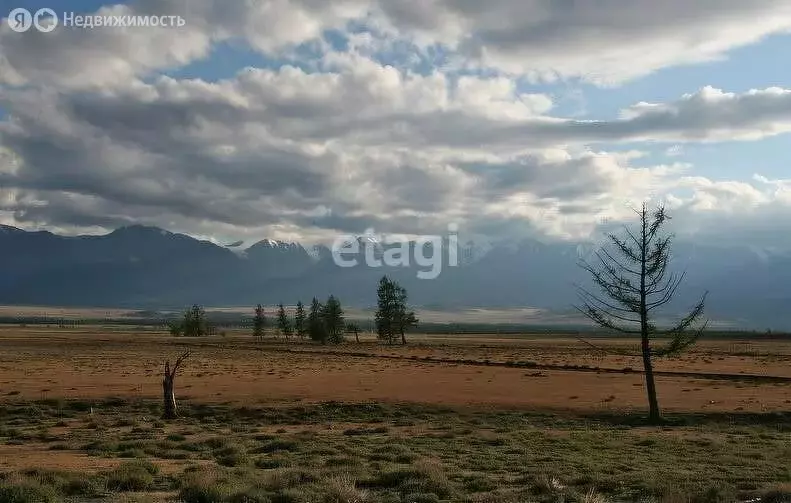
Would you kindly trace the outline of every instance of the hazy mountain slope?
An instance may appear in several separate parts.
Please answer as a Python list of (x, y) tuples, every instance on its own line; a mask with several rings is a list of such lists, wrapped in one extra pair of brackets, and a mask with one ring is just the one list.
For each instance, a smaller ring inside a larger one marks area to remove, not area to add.
[[(387, 272), (409, 290), (411, 301), (418, 305), (447, 308), (464, 307), (533, 307), (565, 312), (576, 302), (575, 284), (585, 284), (589, 280), (577, 265), (581, 251), (592, 249), (574, 244), (547, 244), (535, 241), (493, 247), (484, 256), (473, 261), (463, 260), (470, 250), (461, 250), (462, 265), (449, 268), (445, 260), (441, 274), (434, 280), (419, 280), (416, 272), (430, 270), (414, 263), (414, 245), (410, 250), (409, 268), (366, 267), (364, 248), (355, 256), (361, 265), (347, 269), (336, 266), (327, 248), (306, 249), (299, 244), (264, 240), (244, 250), (237, 251), (156, 228), (139, 226), (124, 227), (104, 236), (63, 237), (47, 232), (28, 232), (5, 226), (0, 226), (0, 303), (114, 307), (179, 307), (195, 302), (210, 305), (236, 305), (309, 302), (313, 295), (323, 299), (332, 292), (349, 305), (364, 307), (374, 305), (376, 281)], [(747, 248), (719, 248), (678, 243), (675, 249), (675, 266), (687, 270), (687, 279), (674, 304), (679, 310), (692, 302), (706, 289), (710, 290), (708, 311), (712, 317), (736, 320), (755, 328), (791, 328), (791, 255), (761, 253)], [(382, 245), (374, 244), (374, 257), (382, 257)]]

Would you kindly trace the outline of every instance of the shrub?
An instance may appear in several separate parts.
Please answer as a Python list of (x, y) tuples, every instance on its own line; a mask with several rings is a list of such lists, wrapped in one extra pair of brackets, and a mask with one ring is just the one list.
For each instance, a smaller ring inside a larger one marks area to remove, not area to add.
[(233, 445), (229, 445), (223, 448), (215, 450), (214, 455), (217, 463), (223, 466), (232, 467), (243, 465), (248, 463), (248, 459), (245, 452), (237, 446)]
[[(33, 487), (37, 490), (43, 488), (48, 493), (52, 493), (56, 495), (64, 494), (68, 496), (86, 496), (91, 497), (98, 496), (104, 493), (104, 481), (102, 477), (93, 476), (89, 477), (76, 473), (37, 469), (29, 469), (17, 474), (11, 474), (5, 481), (7, 485), (26, 487)], [(0, 503), (7, 501), (0, 497)]]
[(228, 494), (228, 492), (220, 483), (216, 472), (195, 467), (197, 468), (188, 472), (184, 478), (180, 482), (181, 488), (179, 494), (180, 501), (187, 503), (218, 503), (223, 502)]
[(105, 489), (104, 481), (94, 477), (85, 478), (83, 477), (75, 477), (64, 484), (62, 491), (69, 496), (74, 496), (97, 497), (103, 494)]
[(0, 502), (5, 503), (53, 503), (59, 500), (58, 495), (54, 488), (29, 480), (0, 482)]
[(338, 476), (327, 481), (326, 485), (323, 489), (323, 503), (360, 503), (368, 501), (368, 493), (357, 488), (354, 479), (349, 476)]
[(179, 499), (184, 503), (219, 503), (224, 501), (225, 497), (225, 493), (221, 487), (215, 485), (200, 483), (193, 483), (182, 488), (179, 493)]
[(273, 501), (278, 501), (278, 495), (272, 493), (259, 488), (249, 488), (229, 496), (225, 501), (228, 503), (270, 503)]
[(135, 461), (137, 462), (127, 462), (122, 464), (108, 474), (107, 486), (109, 490), (116, 491), (143, 491), (152, 487), (154, 482), (154, 476), (158, 470), (156, 466), (149, 462)]
[(766, 491), (763, 495), (760, 501), (763, 503), (791, 503), (791, 484), (783, 484)]
[(407, 495), (422, 493), (432, 493), (441, 498), (448, 498), (453, 492), (448, 479), (437, 464), (425, 462), (418, 462), (413, 467), (397, 469), (381, 473), (372, 480), (367, 481), (364, 485), (370, 487), (389, 488), (396, 489), (401, 493)]
[(268, 473), (262, 484), (266, 489), (274, 491), (282, 491), (316, 481), (316, 477), (310, 472), (305, 470), (288, 468), (290, 469), (279, 469)]
[(291, 465), (291, 462), (288, 458), (277, 456), (273, 457), (260, 457), (255, 460), (254, 464), (256, 468), (263, 469), (273, 469), (287, 467)]
[(282, 440), (275, 440), (268, 442), (252, 451), (254, 453), (270, 453), (278, 451), (294, 451), (298, 450), (298, 443), (292, 440), (280, 439)]

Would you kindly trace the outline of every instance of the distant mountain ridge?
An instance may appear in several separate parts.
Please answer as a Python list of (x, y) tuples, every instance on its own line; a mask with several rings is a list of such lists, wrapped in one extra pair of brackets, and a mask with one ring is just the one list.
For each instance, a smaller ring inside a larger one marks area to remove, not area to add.
[[(333, 292), (350, 306), (369, 307), (375, 303), (376, 281), (386, 272), (409, 290), (410, 299), (415, 305), (448, 308), (478, 307), (493, 308), (530, 307), (557, 313), (571, 313), (577, 299), (575, 286), (589, 280), (577, 265), (579, 258), (595, 249), (590, 243), (544, 243), (534, 240), (491, 246), (483, 254), (474, 243), (465, 243), (458, 249), (459, 267), (449, 267), (445, 242), (442, 273), (434, 280), (418, 280), (417, 271), (429, 269), (411, 261), (409, 267), (366, 267), (363, 246), (355, 256), (347, 253), (346, 258), (358, 258), (359, 266), (344, 269), (334, 263), (330, 249), (322, 246), (307, 248), (300, 244), (264, 239), (245, 249), (239, 242), (227, 247), (154, 227), (131, 225), (100, 236), (60, 236), (47, 231), (28, 231), (2, 225), (0, 229), (0, 303), (12, 305), (49, 305), (79, 307), (177, 308), (193, 303), (220, 306), (307, 302), (314, 296), (323, 298)], [(791, 255), (757, 252), (746, 247), (728, 248), (676, 243), (674, 264), (689, 273), (675, 304), (680, 310), (707, 289), (710, 293), (707, 313), (720, 319), (730, 320), (742, 327), (761, 329), (791, 329)], [(380, 258), (386, 248), (376, 242), (372, 256)], [(410, 243), (411, 254), (417, 245)]]

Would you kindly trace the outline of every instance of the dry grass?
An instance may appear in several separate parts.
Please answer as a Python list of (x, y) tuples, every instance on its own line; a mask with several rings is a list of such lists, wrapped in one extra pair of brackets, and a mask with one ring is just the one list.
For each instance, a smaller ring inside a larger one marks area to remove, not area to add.
[[(92, 329), (0, 328), (0, 400), (65, 398), (93, 399), (111, 396), (150, 398), (159, 397), (161, 364), (178, 353), (182, 344), (189, 344), (194, 352), (177, 381), (177, 393), (182, 399), (243, 404), (364, 400), (496, 406), (587, 411), (642, 411), (645, 402), (641, 374), (628, 374), (525, 369), (496, 366), (511, 362), (532, 362), (616, 369), (640, 367), (631, 357), (610, 356), (597, 361), (583, 344), (565, 339), (516, 340), (510, 347), (479, 338), (476, 345), (466, 338), (455, 345), (418, 337), (407, 347), (389, 347), (371, 343), (327, 348), (304, 343), (254, 342), (250, 336), (236, 335), (195, 340), (175, 339), (159, 333)], [(662, 376), (658, 381), (661, 403), (668, 411), (720, 411), (769, 412), (791, 409), (790, 384)], [(661, 362), (659, 368), (713, 373), (790, 375), (791, 366), (787, 342), (747, 343), (712, 341), (680, 359)], [(612, 347), (623, 347), (622, 341), (596, 341)], [(746, 356), (744, 348), (751, 348), (757, 356)], [(476, 366), (461, 363), (472, 360)], [(323, 354), (333, 350), (342, 354)]]
[[(660, 399), (672, 422), (661, 428), (643, 426), (644, 398), (641, 375), (504, 367), (507, 362), (524, 361), (619, 368), (633, 362), (617, 355), (591, 360), (589, 349), (574, 339), (461, 337), (458, 341), (418, 335), (408, 347), (386, 347), (371, 343), (324, 348), (305, 343), (257, 342), (242, 334), (185, 341), (149, 331), (92, 329), (14, 328), (0, 330), (0, 502), (66, 501), (226, 503), (277, 501), (300, 503), (425, 502), (655, 502), (728, 503), (761, 496), (770, 503), (789, 501), (791, 470), (782, 460), (791, 459), (791, 389), (788, 383), (762, 383), (749, 380), (664, 377), (658, 379)], [(683, 359), (666, 361), (663, 368), (732, 373), (776, 373), (790, 362), (788, 342), (707, 341)], [(159, 421), (162, 361), (178, 353), (186, 343), (194, 353), (177, 379), (176, 393), (185, 417), (171, 424)], [(623, 341), (597, 340), (610, 349), (629, 349)]]

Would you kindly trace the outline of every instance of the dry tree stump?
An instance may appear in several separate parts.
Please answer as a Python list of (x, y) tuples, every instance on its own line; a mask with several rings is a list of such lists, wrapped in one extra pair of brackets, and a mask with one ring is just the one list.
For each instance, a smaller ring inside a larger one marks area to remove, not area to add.
[(175, 398), (174, 387), (175, 379), (178, 369), (182, 364), (190, 355), (190, 351), (188, 350), (181, 354), (171, 368), (169, 360), (165, 362), (163, 381), (163, 396), (164, 404), (163, 419), (176, 419), (178, 416), (178, 412)]

